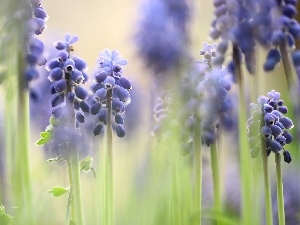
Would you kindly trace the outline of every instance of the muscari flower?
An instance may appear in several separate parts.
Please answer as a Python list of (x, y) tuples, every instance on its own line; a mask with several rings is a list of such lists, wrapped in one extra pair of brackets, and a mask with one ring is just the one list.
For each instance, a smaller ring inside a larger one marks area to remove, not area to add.
[(236, 45), (242, 53), (247, 69), (251, 74), (255, 73), (255, 47), (257, 43), (265, 47), (269, 46), (273, 30), (272, 25), (273, 20), (272, 15), (272, 10), (276, 5), (274, 0), (268, 0), (263, 2), (256, 0), (248, 0), (244, 1), (234, 0), (215, 0), (214, 3), (215, 9), (214, 13), (215, 17), (211, 25), (212, 28), (210, 33), (211, 39), (216, 39), (220, 38), (221, 40), (217, 48), (217, 55), (224, 56), (227, 50), (229, 43)]
[(43, 54), (44, 50), (44, 46), (43, 42), (33, 36), (40, 35), (46, 28), (45, 22), (48, 20), (48, 16), (46, 12), (42, 6), (41, 0), (30, 0), (30, 4), (31, 18), (26, 22), (28, 23), (27, 28), (27, 32), (26, 37), (28, 38), (27, 45), (27, 50), (26, 57), (27, 67), (25, 71), (25, 76), (27, 83), (39, 77), (39, 73), (36, 66), (42, 66), (46, 64), (47, 60)]
[(253, 158), (258, 156), (260, 152), (261, 148), (260, 140), (261, 136), (265, 142), (267, 154), (268, 156), (271, 152), (278, 153), (282, 152), (284, 157), (284, 162), (290, 163), (292, 160), (291, 156), (288, 150), (286, 150), (284, 146), (292, 142), (293, 138), (289, 131), (294, 127), (292, 120), (285, 115), (288, 111), (287, 107), (284, 104), (283, 100), (280, 99), (280, 93), (273, 90), (266, 95), (268, 96), (260, 96), (258, 99), (256, 104), (252, 103), (250, 106), (252, 110), (252, 115), (247, 122), (247, 127), (248, 139), (251, 149), (251, 155)]
[(300, 36), (300, 26), (298, 22), (295, 17), (298, 13), (296, 8), (297, 0), (293, 1), (287, 1), (279, 0), (276, 6), (278, 12), (279, 10), (279, 14), (275, 19), (274, 17), (273, 31), (271, 39), (271, 44), (272, 48), (270, 49), (265, 62), (264, 67), (264, 71), (270, 71), (274, 69), (276, 65), (281, 61), (281, 55), (278, 49), (280, 45), (285, 45), (287, 42), (288, 51), (292, 51), (292, 58), (296, 67), (300, 65), (300, 55), (298, 50), (293, 50), (295, 47), (295, 40), (299, 40)]
[(186, 56), (185, 49), (187, 42), (187, 27), (190, 20), (190, 16), (188, 4), (185, 0), (155, 0), (145, 3), (142, 8), (143, 14), (143, 18), (140, 20), (136, 36), (136, 40), (139, 54), (145, 62), (146, 65), (154, 71), (154, 73), (167, 72), (179, 65), (182, 59)]
[(199, 102), (197, 108), (197, 115), (201, 122), (202, 141), (208, 146), (215, 142), (217, 136), (217, 132), (220, 128), (229, 132), (234, 127), (233, 110), (233, 102), (232, 97), (229, 92), (231, 89), (231, 80), (228, 72), (222, 65), (224, 60), (220, 59), (220, 56), (216, 54), (216, 46), (204, 44), (204, 48), (201, 52), (205, 59), (197, 63), (206, 65), (204, 71), (200, 71), (201, 76), (199, 77), (194, 91), (197, 96)]
[(70, 34), (66, 34), (64, 41), (58, 41), (54, 43), (55, 48), (59, 51), (56, 58), (52, 59), (46, 64), (46, 68), (49, 72), (48, 79), (53, 83), (51, 88), (51, 92), (53, 96), (51, 103), (53, 108), (52, 112), (53, 116), (59, 119), (63, 116), (69, 116), (67, 110), (67, 103), (71, 103), (75, 112), (76, 123), (76, 127), (78, 127), (80, 123), (84, 123), (84, 115), (90, 111), (89, 105), (85, 102), (88, 97), (88, 91), (81, 84), (86, 82), (88, 78), (87, 74), (85, 72), (87, 69), (87, 65), (85, 61), (76, 55), (72, 54), (74, 50), (73, 46), (78, 40), (78, 36), (71, 36)]
[[(46, 59), (43, 54), (44, 50), (44, 43), (36, 37), (44, 31), (46, 27), (45, 23), (48, 19), (48, 15), (42, 6), (42, 0), (24, 0), (17, 3), (13, 1), (2, 1), (1, 10), (5, 10), (0, 14), (4, 16), (3, 33), (2, 33), (4, 38), (1, 40), (3, 45), (7, 46), (17, 44), (12, 40), (17, 40), (14, 38), (18, 38), (17, 43), (19, 45), (18, 49), (20, 58), (22, 58), (22, 74), (25, 80), (23, 89), (29, 87), (30, 92), (29, 82), (39, 77), (39, 73), (36, 67), (45, 65)], [(4, 51), (9, 51), (12, 49), (8, 47), (3, 50), (2, 54), (0, 54), (1, 60), (5, 60), (5, 59), (9, 53)], [(30, 93), (33, 98), (35, 93)]]
[[(245, 63), (248, 71), (251, 74), (255, 73), (255, 48), (257, 44), (269, 49), (266, 59), (263, 67), (265, 71), (272, 71), (281, 59), (281, 54), (279, 50), (280, 45), (287, 43), (289, 47), (288, 51), (293, 50), (295, 42), (300, 36), (300, 26), (295, 17), (297, 15), (297, 11), (296, 7), (297, 1), (269, 0), (265, 1), (251, 0), (242, 1), (236, 0), (214, 0), (215, 12), (215, 18), (211, 24), (212, 29), (210, 35), (214, 39), (221, 39), (218, 49), (218, 54), (222, 56), (226, 53), (227, 46), (231, 43), (237, 46), (241, 53), (241, 58)], [(300, 57), (298, 51), (294, 51), (292, 54), (295, 65), (300, 65)], [(235, 65), (231, 61), (228, 66), (233, 74)]]
[(100, 53), (99, 60), (99, 67), (97, 71), (94, 76), (94, 83), (91, 87), (93, 94), (93, 100), (91, 108), (91, 114), (98, 116), (98, 121), (93, 130), (95, 136), (100, 134), (107, 122), (108, 115), (107, 117), (108, 110), (106, 106), (108, 92), (111, 92), (112, 96), (111, 103), (112, 115), (113, 119), (111, 121), (118, 137), (125, 137), (125, 130), (123, 125), (124, 121), (123, 115), (125, 111), (125, 107), (130, 104), (131, 100), (129, 91), (133, 88), (130, 80), (123, 75), (122, 66), (127, 65), (127, 60), (122, 58), (118, 51), (114, 50), (111, 51), (107, 49)]
[(204, 59), (196, 62), (194, 66), (188, 74), (184, 76), (181, 82), (181, 87), (180, 91), (183, 105), (179, 106), (179, 113), (175, 118), (169, 106), (176, 99), (175, 96), (167, 92), (159, 98), (159, 100), (154, 110), (154, 117), (158, 125), (154, 129), (153, 133), (160, 138), (169, 135), (165, 132), (161, 132), (161, 125), (164, 124), (170, 120), (172, 124), (177, 124), (180, 128), (183, 144), (183, 149), (187, 149), (186, 154), (190, 151), (193, 138), (193, 134), (196, 126), (201, 126), (201, 136), (202, 142), (208, 146), (215, 142), (218, 130), (223, 129), (229, 132), (234, 127), (233, 110), (233, 101), (229, 92), (231, 88), (231, 81), (228, 73), (220, 64), (219, 58), (216, 62), (215, 60), (216, 46), (204, 43), (204, 47), (199, 53), (204, 56)]

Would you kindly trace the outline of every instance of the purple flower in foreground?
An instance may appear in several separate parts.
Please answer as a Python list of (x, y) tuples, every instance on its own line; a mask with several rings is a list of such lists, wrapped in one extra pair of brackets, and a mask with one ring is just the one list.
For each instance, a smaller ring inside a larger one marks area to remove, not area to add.
[(57, 57), (48, 61), (46, 68), (49, 72), (48, 79), (53, 83), (51, 92), (54, 96), (52, 100), (53, 114), (58, 119), (62, 116), (66, 116), (67, 112), (67, 108), (66, 106), (67, 102), (73, 104), (73, 108), (76, 112), (76, 126), (78, 127), (80, 123), (84, 123), (84, 114), (90, 112), (89, 105), (85, 102), (88, 97), (88, 91), (81, 85), (89, 78), (85, 72), (87, 68), (86, 62), (79, 57), (73, 54), (74, 49), (73, 44), (78, 41), (78, 36), (71, 36), (70, 34), (66, 34), (64, 41), (59, 41), (54, 43), (55, 48), (59, 50)]
[(107, 122), (107, 116), (108, 110), (106, 106), (108, 92), (112, 93), (111, 94), (111, 102), (112, 116), (115, 118), (111, 120), (115, 129), (118, 137), (125, 137), (125, 130), (123, 126), (123, 115), (125, 111), (125, 107), (130, 104), (131, 100), (129, 91), (133, 88), (130, 80), (123, 75), (122, 67), (127, 64), (127, 60), (122, 58), (118, 51), (114, 50), (111, 51), (107, 49), (100, 53), (99, 60), (99, 67), (94, 76), (94, 83), (91, 88), (92, 92), (94, 93), (93, 100), (91, 108), (91, 113), (98, 116), (99, 122), (95, 126), (93, 132), (95, 136), (100, 134)]

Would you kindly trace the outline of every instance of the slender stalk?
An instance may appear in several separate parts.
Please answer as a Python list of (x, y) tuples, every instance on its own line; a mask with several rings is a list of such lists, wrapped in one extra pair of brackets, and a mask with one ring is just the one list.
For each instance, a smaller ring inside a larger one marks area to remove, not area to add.
[(277, 190), (278, 209), (278, 215), (279, 225), (285, 225), (285, 214), (284, 203), (283, 188), (281, 163), (281, 157), (280, 153), (276, 153), (275, 155), (276, 171)]
[(202, 206), (201, 208), (202, 198), (202, 159), (201, 140), (200, 125), (198, 121), (196, 124), (194, 135), (193, 141), (194, 139), (194, 159), (193, 157), (194, 163), (193, 162), (194, 169), (194, 196), (193, 194), (194, 200), (194, 211), (192, 212), (196, 213), (197, 211), (195, 222), (195, 224), (200, 225), (201, 225), (201, 212)]
[[(67, 162), (68, 168), (69, 183), (70, 187), (68, 199), (68, 202), (66, 216), (66, 225), (68, 225), (70, 220), (74, 220), (75, 212), (75, 210), (73, 200), (73, 181), (72, 170), (72, 166), (70, 162)], [(71, 209), (71, 213), (70, 215), (70, 211)]]
[(74, 199), (73, 199), (75, 215), (74, 217), (77, 225), (82, 225), (86, 224), (84, 222), (83, 208), (82, 199), (81, 185), (80, 176), (80, 172), (79, 159), (78, 150), (76, 150), (71, 156), (72, 173), (73, 181), (73, 187), (72, 185)]
[(292, 92), (292, 88), (294, 88), (298, 86), (298, 80), (294, 65), (290, 55), (287, 49), (287, 44), (285, 43), (281, 43), (279, 46), (283, 65), (286, 77), (287, 82), (290, 89)]
[[(73, 198), (71, 202), (71, 209), (75, 211), (74, 212), (72, 216), (74, 218), (77, 225), (83, 225), (85, 224), (84, 220), (83, 209), (82, 197), (81, 186), (79, 160), (79, 155), (78, 151), (77, 146), (73, 149), (72, 150), (69, 143), (67, 151), (69, 155), (69, 162), (71, 165), (71, 175), (73, 183), (71, 187), (73, 194)], [(66, 100), (66, 104), (68, 112), (68, 125), (70, 129), (74, 129), (75, 131), (75, 114), (73, 106), (73, 104)], [(67, 93), (72, 92), (71, 72), (65, 72), (65, 76), (67, 88)], [(69, 140), (72, 141), (78, 141), (76, 140)]]
[[(171, 158), (170, 166), (171, 171), (170, 184), (170, 203), (169, 201), (170, 207), (170, 224), (172, 225), (176, 225), (183, 224), (183, 214), (181, 210), (180, 209), (181, 202), (179, 200), (180, 197), (179, 192), (180, 185), (178, 182), (179, 179), (178, 174), (178, 158), (177, 154), (173, 152), (174, 153), (169, 153), (174, 155)], [(176, 151), (175, 148), (171, 148), (171, 149)]]
[(5, 82), (6, 89), (5, 92), (6, 93), (5, 98), (5, 133), (4, 131), (5, 139), (5, 148), (4, 152), (6, 159), (3, 161), (4, 165), (5, 176), (7, 179), (9, 184), (13, 187), (10, 192), (6, 188), (4, 181), (2, 186), (3, 190), (1, 191), (8, 191), (4, 197), (4, 192), (3, 193), (2, 205), (6, 200), (10, 200), (15, 204), (22, 201), (17, 201), (17, 190), (22, 190), (22, 186), (20, 180), (21, 179), (16, 179), (16, 169), (20, 166), (16, 164), (15, 158), (16, 148), (16, 144), (15, 140), (17, 137), (14, 131), (16, 130), (16, 118), (17, 116), (15, 112), (17, 107), (16, 103), (17, 99), (17, 94), (13, 93), (16, 89), (15, 82), (16, 84), (16, 71), (15, 67), (16, 63), (16, 58), (15, 54), (8, 55), (8, 67), (7, 76)]
[[(216, 214), (216, 216), (218, 219), (221, 212), (221, 199), (220, 184), (219, 165), (217, 145), (216, 143), (212, 143), (210, 147), (211, 166), (213, 182), (213, 187), (214, 205), (214, 210)], [(218, 224), (218, 220), (217, 219), (216, 224)]]
[(18, 150), (21, 162), (22, 188), (23, 188), (24, 206), (27, 219), (30, 224), (35, 224), (34, 220), (34, 216), (32, 198), (32, 193), (31, 180), (29, 168), (29, 158), (30, 160), (29, 146), (29, 95), (27, 90), (21, 90), (19, 97), (19, 132), (20, 130), (19, 139), (19, 146)]
[(104, 157), (105, 157), (104, 174), (104, 206), (103, 210), (104, 224), (107, 225), (112, 225), (114, 224), (113, 215), (113, 203), (114, 199), (113, 192), (113, 155), (112, 134), (112, 101), (112, 89), (107, 90), (107, 98), (106, 102), (107, 114), (106, 135), (106, 147), (105, 152), (106, 150)]
[(271, 191), (270, 186), (269, 175), (268, 166), (268, 162), (266, 146), (265, 140), (261, 137), (261, 155), (263, 167), (264, 180), (265, 198), (266, 216), (266, 225), (273, 225), (272, 206)]
[(29, 113), (29, 95), (24, 75), (25, 67), (24, 62), (25, 58), (23, 50), (23, 42), (24, 41), (20, 40), (20, 46), (18, 46), (18, 63), (17, 61), (18, 69), (17, 83), (18, 95), (18, 119), (18, 139), (16, 155), (17, 164), (21, 165), (20, 166), (20, 170), (18, 170), (18, 180), (21, 177), (23, 199), (22, 200), (22, 207), (24, 210), (22, 214), (22, 220), (26, 223), (34, 225), (35, 224), (32, 200), (32, 192), (30, 172), (29, 165), (30, 154), (29, 149), (30, 118)]
[(238, 119), (239, 121), (239, 141), (240, 163), (241, 188), (242, 198), (242, 213), (243, 223), (246, 225), (252, 225), (251, 213), (253, 208), (252, 204), (251, 181), (250, 157), (249, 150), (246, 132), (246, 124), (247, 118), (246, 120), (247, 115), (245, 107), (246, 107), (245, 100), (245, 95), (244, 91), (245, 89), (244, 84), (244, 80), (242, 74), (240, 54), (238, 47), (233, 43), (233, 58), (235, 65), (235, 74), (237, 78), (238, 87), (239, 95), (239, 115)]

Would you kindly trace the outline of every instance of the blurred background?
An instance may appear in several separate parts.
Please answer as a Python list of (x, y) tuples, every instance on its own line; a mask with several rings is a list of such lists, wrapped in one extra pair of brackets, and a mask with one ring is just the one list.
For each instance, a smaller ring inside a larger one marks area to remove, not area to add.
[[(146, 195), (145, 186), (150, 175), (151, 167), (149, 163), (150, 153), (151, 131), (153, 127), (152, 110), (152, 96), (151, 89), (153, 81), (151, 71), (146, 68), (137, 52), (135, 37), (139, 19), (143, 16), (141, 6), (146, 0), (101, 1), (91, 0), (85, 2), (77, 0), (44, 0), (43, 5), (49, 16), (47, 23), (47, 29), (40, 37), (46, 45), (46, 58), (53, 56), (53, 42), (64, 39), (66, 33), (79, 36), (79, 42), (75, 44), (75, 54), (86, 60), (89, 68), (88, 73), (92, 79), (86, 84), (87, 88), (91, 85), (94, 73), (97, 67), (98, 54), (105, 49), (117, 49), (124, 58), (128, 60), (128, 65), (124, 67), (124, 75), (133, 81), (132, 104), (128, 106), (126, 119), (128, 134), (123, 140), (115, 138), (114, 147), (114, 169), (116, 209), (116, 223), (121, 225), (158, 224), (157, 221), (164, 225), (164, 215), (159, 215), (159, 206), (164, 207), (164, 200), (167, 196), (167, 185), (163, 183), (164, 177), (160, 177), (158, 183), (153, 185), (153, 192), (156, 192), (156, 198)], [(54, 186), (68, 186), (67, 167), (62, 163), (50, 163), (46, 161), (48, 156), (42, 146), (38, 147), (34, 144), (39, 138), (39, 134), (47, 125), (48, 119), (51, 113), (51, 99), (44, 99), (43, 105), (39, 102), (32, 102), (31, 149), (31, 164), (32, 180), (34, 187), (34, 200), (39, 224), (48, 225), (60, 225), (64, 224), (67, 200), (67, 195), (55, 198), (48, 194), (47, 190)], [(222, 177), (224, 198), (228, 205), (228, 214), (234, 218), (239, 215), (239, 176), (237, 160), (238, 156), (237, 150), (230, 141), (234, 142), (234, 138), (228, 142), (222, 141), (224, 151), (220, 151)], [(192, 11), (192, 22), (189, 28), (190, 37), (189, 52), (194, 59), (200, 58), (199, 52), (205, 42), (212, 43), (208, 36), (213, 15), (213, 6), (211, 1), (189, 1)], [(100, 215), (97, 209), (101, 203), (96, 201), (94, 197), (98, 195), (98, 173), (95, 180), (93, 173), (82, 173), (82, 179), (86, 225), (98, 223)], [(264, 94), (273, 89), (281, 92), (283, 100), (287, 98), (288, 94), (286, 83), (282, 73), (282, 67), (262, 78), (267, 85), (259, 88), (255, 85), (256, 79), (247, 75), (246, 81), (248, 93), (250, 87), (260, 89)], [(209, 207), (211, 203), (211, 192), (212, 184), (207, 152), (204, 152), (203, 199), (205, 205)], [(290, 201), (295, 209), (299, 209), (299, 182), (287, 181), (286, 202)], [(99, 169), (99, 158), (97, 153), (102, 147), (102, 135), (91, 139), (92, 145), (91, 149), (83, 149), (84, 155), (91, 155), (94, 159), (94, 166), (96, 173)], [(283, 170), (292, 178), (296, 177), (299, 181), (299, 169), (296, 162), (292, 165), (283, 164)], [(258, 56), (258, 62), (263, 63), (265, 55), (263, 49)], [(47, 74), (35, 82), (39, 89), (42, 85), (42, 79), (47, 79)], [(300, 217), (299, 212), (292, 212), (293, 217)], [(257, 98), (259, 94), (249, 97), (249, 101)], [(8, 211), (13, 211), (13, 205), (6, 207)], [(148, 212), (150, 220), (144, 221)], [(291, 150), (293, 155), (297, 155), (296, 150)], [(276, 198), (275, 189), (273, 189), (274, 199)], [(153, 210), (147, 212), (142, 209)], [(154, 205), (144, 205), (145, 202), (150, 204)], [(7, 184), (7, 189), (12, 188)], [(43, 92), (47, 88), (39, 90)]]

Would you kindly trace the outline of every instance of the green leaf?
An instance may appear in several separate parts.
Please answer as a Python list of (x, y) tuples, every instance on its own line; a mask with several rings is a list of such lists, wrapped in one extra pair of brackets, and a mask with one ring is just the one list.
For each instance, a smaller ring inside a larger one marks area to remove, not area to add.
[(52, 189), (48, 190), (47, 191), (47, 192), (52, 194), (53, 197), (57, 197), (62, 195), (68, 192), (69, 192), (69, 188), (59, 187), (52, 187)]
[(83, 171), (89, 171), (92, 167), (93, 158), (89, 156), (87, 156), (87, 157), (80, 161), (80, 170)]
[(96, 178), (96, 174), (92, 166), (93, 158), (89, 156), (87, 156), (87, 157), (80, 161), (80, 171), (83, 171), (88, 172), (90, 169), (93, 173), (95, 178)]
[(75, 221), (71, 220), (70, 221), (69, 225), (76, 225)]
[(41, 138), (36, 142), (36, 145), (44, 145), (50, 142), (53, 138), (53, 128), (57, 123), (57, 121), (52, 115), (49, 120), (49, 124), (45, 129), (45, 131), (41, 132), (40, 135)]
[(8, 225), (12, 224), (13, 221), (13, 217), (5, 213), (5, 210), (3, 206), (1, 204), (0, 209), (0, 224), (3, 225)]
[(41, 132), (40, 137), (42, 138), (35, 143), (38, 145), (43, 145), (48, 143), (52, 140), (53, 134), (52, 130), (48, 130), (48, 131)]
[(40, 135), (41, 139), (36, 142), (37, 145), (43, 145), (49, 143), (51, 141), (52, 141), (53, 134), (53, 130), (52, 129), (48, 129), (49, 125), (46, 129), (46, 131), (41, 132)]

